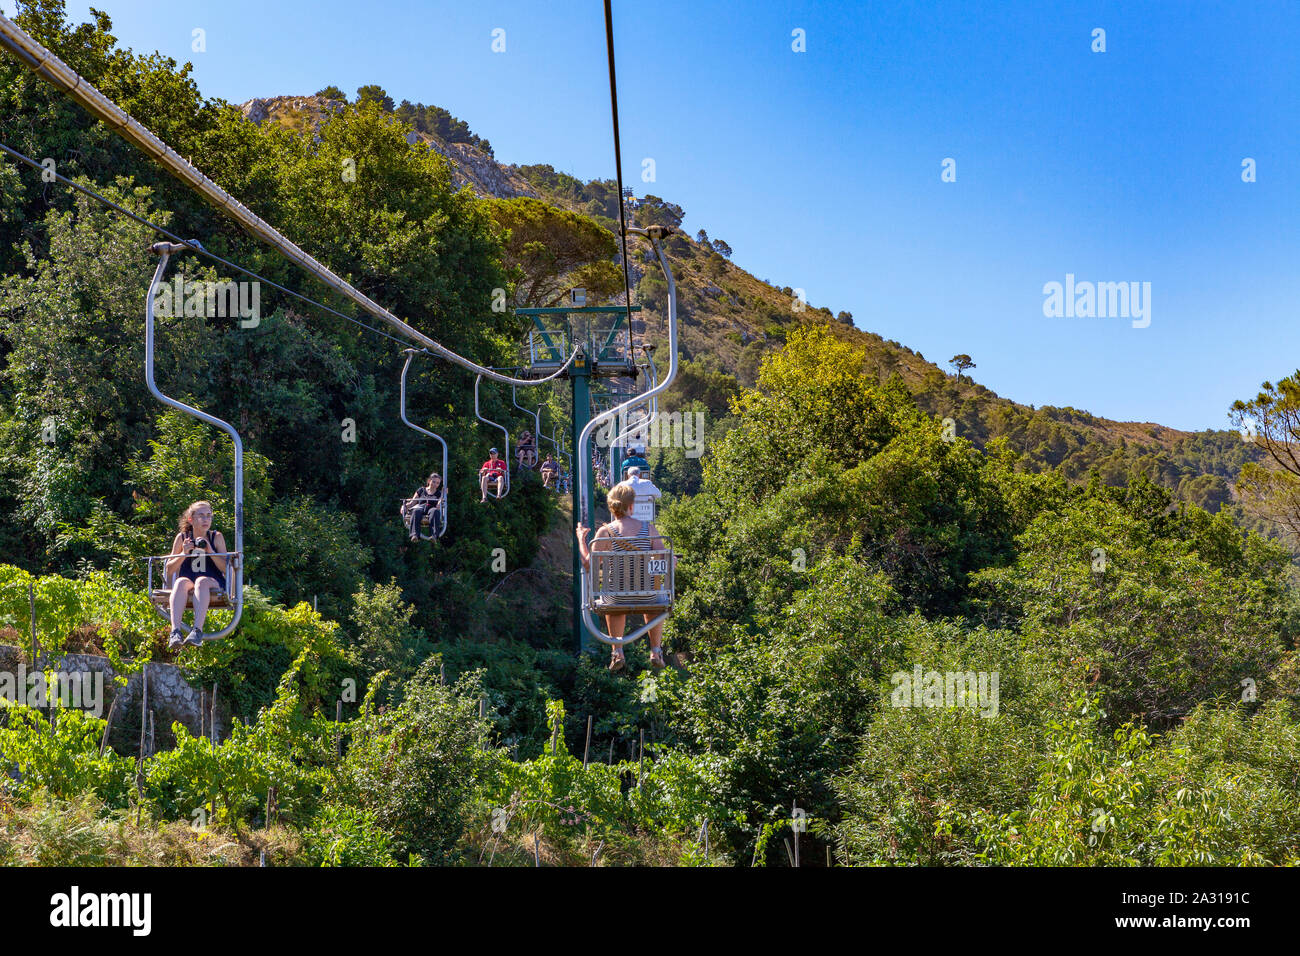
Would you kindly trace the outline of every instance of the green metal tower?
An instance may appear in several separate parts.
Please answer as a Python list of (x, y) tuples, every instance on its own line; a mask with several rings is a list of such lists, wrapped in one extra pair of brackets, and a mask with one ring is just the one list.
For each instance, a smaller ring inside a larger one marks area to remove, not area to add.
[[(562, 367), (568, 358), (571, 342), (577, 351), (564, 376), (570, 381), (573, 413), (570, 441), (574, 456), (571, 488), (573, 519), (573, 628), (575, 645), (580, 653), (586, 650), (589, 642), (581, 618), (582, 605), (580, 557), (576, 539), (576, 526), (582, 510), (578, 501), (579, 489), (583, 484), (589, 489), (586, 513), (595, 517), (595, 483), (591, 476), (592, 461), (579, 461), (579, 438), (592, 416), (592, 379), (626, 377), (635, 378), (638, 372), (634, 357), (626, 306), (519, 308), (515, 314), (531, 317), (534, 327), (530, 332), (528, 366), (544, 376)], [(588, 468), (590, 478), (585, 483), (578, 481), (577, 468)], [(593, 328), (592, 321), (599, 317), (608, 318), (605, 327)], [(572, 316), (584, 316), (582, 327), (575, 332)], [(638, 312), (641, 307), (634, 304), (629, 311)]]

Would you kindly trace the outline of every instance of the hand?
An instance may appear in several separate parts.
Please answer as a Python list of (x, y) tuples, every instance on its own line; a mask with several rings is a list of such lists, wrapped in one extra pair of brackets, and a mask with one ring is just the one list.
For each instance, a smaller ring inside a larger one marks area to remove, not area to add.
[(586, 538), (590, 531), (590, 529), (582, 523), (580, 521), (576, 528), (575, 533), (578, 541), (582, 543), (586, 543)]

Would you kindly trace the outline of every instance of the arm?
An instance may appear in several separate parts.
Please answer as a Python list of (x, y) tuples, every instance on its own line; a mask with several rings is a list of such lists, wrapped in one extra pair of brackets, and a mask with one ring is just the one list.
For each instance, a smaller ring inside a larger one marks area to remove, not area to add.
[(174, 557), (165, 562), (164, 569), (164, 573), (165, 577), (175, 574), (179, 569), (185, 555), (186, 540), (184, 534), (178, 533), (175, 537), (170, 553)]
[(590, 530), (580, 520), (575, 531), (578, 544), (581, 561), (584, 567), (590, 567), (590, 551), (586, 540)]
[(576, 532), (579, 545), (580, 557), (585, 568), (590, 566), (590, 556), (593, 551), (601, 551), (608, 550), (608, 543), (606, 540), (602, 545), (602, 539), (608, 538), (607, 527), (603, 525), (597, 530), (589, 548), (586, 539), (589, 529), (580, 522)]

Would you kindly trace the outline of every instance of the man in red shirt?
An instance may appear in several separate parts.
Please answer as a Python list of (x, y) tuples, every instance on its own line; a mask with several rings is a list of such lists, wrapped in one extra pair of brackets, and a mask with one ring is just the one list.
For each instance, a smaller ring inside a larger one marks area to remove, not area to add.
[(486, 502), (490, 484), (494, 488), (495, 497), (501, 497), (506, 473), (506, 463), (500, 458), (498, 449), (494, 447), (490, 449), (490, 457), (482, 466), (479, 473), (481, 489), (481, 504)]

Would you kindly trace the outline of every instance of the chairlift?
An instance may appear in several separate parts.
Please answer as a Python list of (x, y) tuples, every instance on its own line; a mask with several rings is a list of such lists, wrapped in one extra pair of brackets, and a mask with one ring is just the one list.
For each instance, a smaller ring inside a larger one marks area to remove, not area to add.
[[(401, 374), (400, 387), (400, 414), (402, 422), (419, 433), (437, 441), (442, 446), (442, 462), (441, 481), (438, 504), (414, 530), (420, 539), (428, 541), (440, 539), (446, 532), (449, 520), (448, 469), (449, 454), (447, 443), (438, 435), (410, 421), (407, 415), (406, 394), (407, 378), (413, 359), (417, 353), (417, 349), (405, 349), (404, 353), (406, 357)], [(426, 522), (429, 526), (429, 534), (424, 531)], [(402, 497), (403, 508), (408, 499)], [(435, 528), (433, 515), (437, 517)]]
[[(534, 428), (532, 432), (533, 441), (532, 452), (533, 460), (531, 464), (527, 464), (521, 456), (520, 469), (526, 467), (530, 469), (537, 467), (538, 463), (539, 446), (541, 437), (540, 418), (540, 404), (537, 410), (531, 412), (517, 403), (517, 385), (511, 384), (512, 404), (523, 413), (532, 417), (534, 421)], [(521, 446), (520, 451), (524, 450)]]
[(476, 419), (499, 430), (503, 433), (504, 451), (502, 458), (506, 466), (501, 477), (496, 481), (497, 489), (495, 497), (501, 499), (508, 495), (510, 490), (510, 470), (509, 463), (510, 443), (509, 432), (507, 427), (485, 417), (481, 411), (479, 390), (482, 378), (481, 374), (476, 376), (474, 394)]
[[(581, 615), (584, 627), (593, 638), (616, 647), (631, 644), (668, 619), (675, 593), (675, 558), (670, 540), (660, 537), (662, 547), (646, 550), (619, 550), (639, 546), (640, 541), (616, 538), (609, 539), (609, 550), (595, 550), (596, 540), (591, 541), (590, 561), (581, 567), (583, 605)], [(578, 472), (580, 520), (590, 527), (588, 492), (592, 438), (597, 429), (634, 407), (646, 405), (669, 387), (676, 377), (678, 362), (678, 330), (675, 280), (661, 248), (661, 240), (675, 232), (671, 227), (651, 226), (647, 228), (627, 227), (624, 234), (641, 236), (651, 243), (668, 285), (667, 310), (669, 365), (666, 376), (646, 391), (591, 418), (580, 433), (576, 458), (585, 464)], [(642, 625), (618, 639), (606, 634), (597, 622), (596, 616), (642, 614), (645, 620)]]
[[(214, 593), (208, 604), (209, 610), (229, 609), (233, 612), (230, 620), (219, 632), (202, 634), (205, 641), (221, 639), (233, 633), (240, 621), (244, 605), (243, 588), (244, 477), (242, 441), (236, 429), (227, 422), (161, 393), (155, 381), (155, 295), (172, 255), (199, 244), (192, 240), (189, 244), (165, 242), (154, 243), (149, 249), (160, 257), (147, 295), (145, 309), (145, 380), (150, 393), (160, 402), (225, 432), (232, 439), (234, 451), (234, 551), (205, 554), (204, 559), (216, 557), (225, 559), (225, 589)], [(170, 605), (176, 574), (167, 572), (166, 565), (176, 554), (147, 556), (147, 592), (151, 602), (165, 621), (171, 622)], [(160, 562), (162, 566), (155, 589), (154, 569)], [(188, 606), (193, 607), (193, 590), (188, 597)]]

